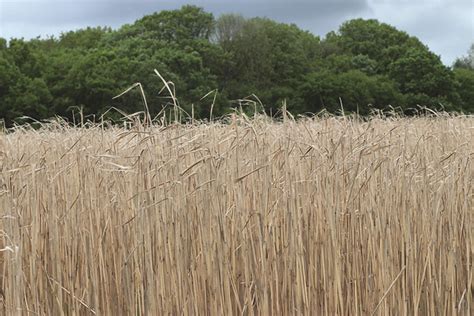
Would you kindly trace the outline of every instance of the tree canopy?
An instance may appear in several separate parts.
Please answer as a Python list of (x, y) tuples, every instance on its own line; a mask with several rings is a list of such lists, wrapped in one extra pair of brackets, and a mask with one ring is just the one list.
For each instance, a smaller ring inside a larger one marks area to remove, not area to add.
[(320, 38), (291, 24), (280, 23), (264, 18), (245, 18), (239, 15), (226, 14), (216, 18), (199, 7), (187, 5), (178, 10), (156, 12), (115, 30), (107, 27), (93, 27), (62, 33), (59, 37), (0, 40), (0, 117), (10, 126), (17, 118), (27, 116), (39, 120), (58, 115), (71, 119), (73, 111), (81, 108), (85, 115), (98, 117), (114, 107), (128, 113), (143, 110), (139, 91), (133, 91), (117, 99), (112, 99), (137, 81), (142, 84), (153, 116), (172, 104), (169, 92), (153, 71), (157, 69), (168, 82), (181, 107), (199, 118), (209, 117), (211, 104), (215, 115), (221, 115), (242, 104), (241, 100), (250, 97), (257, 98), (265, 111), (273, 113), (285, 102), (289, 110), (295, 114), (319, 112), (324, 109), (330, 112), (337, 112), (342, 108), (365, 115), (376, 109), (381, 110), (397, 108), (407, 113), (418, 106), (474, 113), (474, 43), (466, 56), (458, 59), (452, 67), (448, 67), (418, 39), (387, 24), (374, 20), (355, 19), (343, 23), (338, 30)]

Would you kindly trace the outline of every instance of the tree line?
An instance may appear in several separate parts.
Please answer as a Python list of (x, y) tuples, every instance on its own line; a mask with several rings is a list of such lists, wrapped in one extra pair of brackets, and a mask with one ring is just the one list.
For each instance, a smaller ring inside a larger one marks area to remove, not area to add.
[[(171, 108), (170, 90), (177, 99), (182, 109), (198, 118), (223, 115), (238, 107), (245, 111), (264, 111), (269, 114), (277, 113), (283, 103), (292, 114), (318, 113), (323, 110), (336, 113), (343, 107), (345, 111), (366, 115), (375, 110), (394, 110), (410, 114), (421, 106), (449, 111), (474, 112), (474, 45), (465, 57), (460, 58), (449, 68), (418, 39), (387, 24), (374, 20), (355, 19), (343, 23), (339, 29), (321, 38), (294, 25), (279, 23), (266, 18), (247, 18), (233, 14), (222, 15), (218, 18), (198, 7), (187, 5), (178, 10), (157, 12), (114, 30), (108, 27), (93, 27), (62, 33), (59, 37), (0, 40), (0, 116), (8, 126), (26, 116), (38, 120), (59, 116), (71, 119), (79, 110), (88, 117), (98, 117), (106, 112), (112, 118), (122, 115), (109, 109), (116, 108), (125, 113), (134, 113), (143, 109), (140, 92), (136, 89), (118, 98), (112, 99), (134, 83), (140, 82), (145, 92), (151, 116), (156, 115)], [(154, 68), (169, 82), (168, 89), (163, 89), (163, 81), (153, 72)]]

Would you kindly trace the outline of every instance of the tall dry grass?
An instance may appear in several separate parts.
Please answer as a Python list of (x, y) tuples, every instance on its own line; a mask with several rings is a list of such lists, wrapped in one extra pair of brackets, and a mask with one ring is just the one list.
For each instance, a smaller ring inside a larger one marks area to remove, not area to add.
[(52, 124), (37, 130), (19, 128), (14, 132), (0, 134), (0, 169), (1, 284), (4, 314), (75, 315), (148, 315), (299, 314), (336, 315), (468, 315), (474, 312), (473, 256), (474, 252), (474, 118), (441, 116), (410, 118), (373, 118), (369, 121), (332, 117), (273, 123), (264, 118), (251, 120), (240, 117), (231, 124), (172, 125), (130, 129), (90, 127), (70, 128)]

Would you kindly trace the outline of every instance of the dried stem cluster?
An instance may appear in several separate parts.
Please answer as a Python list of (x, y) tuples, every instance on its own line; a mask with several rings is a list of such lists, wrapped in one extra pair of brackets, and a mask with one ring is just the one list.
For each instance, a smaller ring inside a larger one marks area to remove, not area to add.
[(263, 117), (250, 120), (242, 115), (229, 124), (221, 123), (124, 128), (94, 126), (74, 128), (51, 124), (37, 130), (22, 128), (0, 135), (0, 225), (3, 246), (0, 255), (4, 314), (90, 315), (244, 314), (397, 315), (473, 314), (474, 310), (473, 260), (474, 250), (474, 119), (470, 117), (373, 118), (367, 121), (331, 117), (274, 123)]

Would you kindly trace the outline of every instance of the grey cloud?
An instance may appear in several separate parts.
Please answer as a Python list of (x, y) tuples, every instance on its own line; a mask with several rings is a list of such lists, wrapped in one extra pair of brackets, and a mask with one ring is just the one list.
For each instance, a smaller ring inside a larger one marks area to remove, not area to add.
[(337, 16), (352, 13), (361, 12), (369, 8), (365, 0), (357, 0), (335, 1), (321, 0), (317, 1), (303, 0), (290, 1), (280, 0), (273, 1), (267, 0), (260, 0), (258, 1), (236, 1), (226, 4), (222, 2), (212, 2), (207, 5), (218, 13), (229, 12), (239, 12), (247, 16), (265, 16), (280, 20), (292, 20), (297, 21), (301, 19), (305, 19), (312, 18), (316, 19), (328, 16)]
[[(287, 1), (283, 0), (225, 1), (187, 1), (183, 0), (177, 1), (152, 1), (148, 0), (134, 1), (62, 1), (40, 0), (38, 1), (2, 1), (0, 13), (3, 27), (0, 31), (0, 35), (7, 34), (15, 34), (15, 30), (6, 28), (11, 24), (21, 24), (32, 27), (34, 33), (34, 27), (40, 27), (70, 25), (84, 26), (91, 25), (110, 25), (115, 27), (121, 24), (133, 21), (141, 16), (165, 9), (175, 9), (187, 3), (198, 5), (217, 15), (228, 12), (241, 13), (246, 16), (264, 16), (285, 22), (297, 23), (302, 20), (324, 21), (331, 17), (345, 16), (351, 13), (359, 13), (369, 8), (365, 0), (338, 0), (334, 1), (326, 0), (305, 0)], [(32, 36), (29, 33), (26, 37)]]

